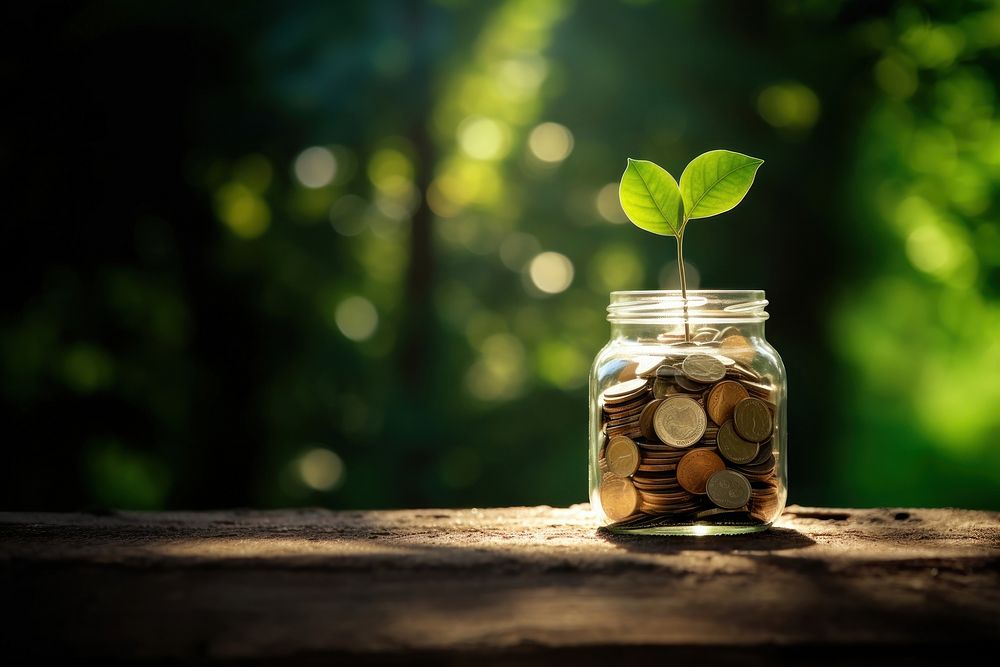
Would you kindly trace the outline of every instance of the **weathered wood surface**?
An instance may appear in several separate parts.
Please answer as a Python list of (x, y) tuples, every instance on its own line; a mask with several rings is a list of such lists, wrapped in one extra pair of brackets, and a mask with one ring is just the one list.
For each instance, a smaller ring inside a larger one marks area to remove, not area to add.
[(790, 508), (777, 527), (766, 534), (736, 537), (681, 538), (612, 536), (596, 530), (586, 506), (464, 510), (337, 512), (319, 510), (182, 513), (118, 513), (110, 515), (0, 514), (5, 655), (69, 655), (105, 658), (324, 665), (333, 658), (406, 664), (416, 658), (454, 663), (606, 664), (610, 661), (672, 659), (675, 664), (829, 664), (854, 660), (892, 664), (941, 662), (960, 648), (1000, 642), (1000, 514), (962, 510), (892, 509), (857, 510)]

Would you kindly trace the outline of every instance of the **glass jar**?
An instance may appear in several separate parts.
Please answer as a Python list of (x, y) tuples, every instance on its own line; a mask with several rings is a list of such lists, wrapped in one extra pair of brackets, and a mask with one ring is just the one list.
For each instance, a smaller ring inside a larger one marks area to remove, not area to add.
[(679, 291), (612, 291), (608, 311), (612, 338), (596, 356), (590, 375), (589, 483), (591, 504), (609, 530), (620, 533), (700, 535), (749, 533), (767, 530), (783, 510), (787, 496), (786, 415), (787, 385), (784, 367), (776, 350), (764, 339), (764, 323), (767, 318), (765, 292), (752, 290), (688, 291), (686, 304)]

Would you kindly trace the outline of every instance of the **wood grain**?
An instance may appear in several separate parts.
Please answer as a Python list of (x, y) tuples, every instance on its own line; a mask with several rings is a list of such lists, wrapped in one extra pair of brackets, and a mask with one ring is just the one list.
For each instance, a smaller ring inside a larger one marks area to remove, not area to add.
[(335, 658), (371, 663), (407, 663), (417, 659), (456, 663), (591, 664), (627, 659), (746, 665), (785, 663), (833, 664), (860, 659), (888, 664), (938, 663), (960, 647), (997, 644), (1000, 631), (1000, 513), (944, 509), (820, 509), (791, 507), (775, 529), (760, 535), (698, 538), (620, 537), (598, 531), (586, 505), (570, 507), (342, 512), (319, 510), (85, 514), (0, 514), (0, 544), (7, 655), (284, 664), (325, 664)]

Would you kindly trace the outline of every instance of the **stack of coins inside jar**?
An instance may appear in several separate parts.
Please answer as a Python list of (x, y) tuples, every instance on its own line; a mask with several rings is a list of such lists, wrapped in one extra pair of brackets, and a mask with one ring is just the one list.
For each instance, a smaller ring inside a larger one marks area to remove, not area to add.
[(779, 505), (778, 450), (774, 441), (777, 425), (775, 384), (753, 369), (754, 347), (735, 329), (700, 329), (689, 341), (660, 338), (667, 346), (662, 356), (642, 356), (610, 362), (598, 372), (608, 387), (600, 394), (601, 432), (599, 497), (604, 514), (617, 527), (641, 527), (690, 522), (723, 523), (766, 523), (772, 521)]

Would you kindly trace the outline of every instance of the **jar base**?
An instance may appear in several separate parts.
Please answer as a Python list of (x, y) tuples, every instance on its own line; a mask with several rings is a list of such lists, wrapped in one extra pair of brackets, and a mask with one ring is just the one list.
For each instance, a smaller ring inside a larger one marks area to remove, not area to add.
[(752, 534), (766, 531), (772, 526), (770, 522), (750, 525), (695, 524), (660, 526), (636, 527), (620, 526), (607, 526), (602, 529), (615, 534), (626, 535), (690, 536), (710, 536)]

